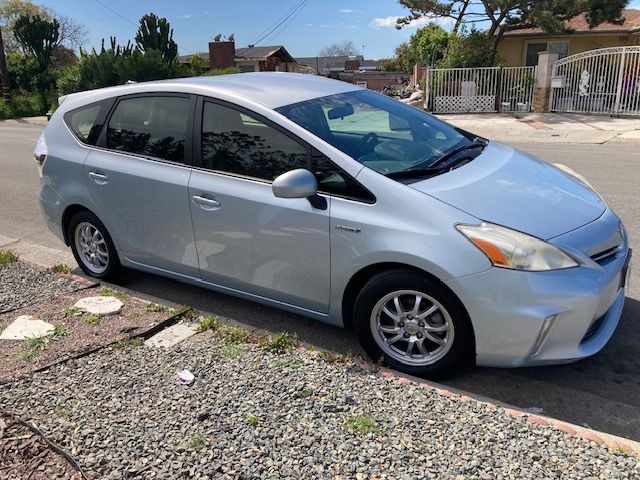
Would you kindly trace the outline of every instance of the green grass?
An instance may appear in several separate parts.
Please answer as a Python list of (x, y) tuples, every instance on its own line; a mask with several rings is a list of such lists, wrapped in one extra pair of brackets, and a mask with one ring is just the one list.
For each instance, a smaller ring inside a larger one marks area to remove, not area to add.
[(257, 416), (253, 414), (249, 414), (247, 417), (247, 423), (251, 426), (255, 427), (259, 425), (260, 422), (258, 417)]
[(614, 450), (615, 453), (621, 456), (625, 457), (629, 457), (630, 454), (629, 453), (625, 448), (621, 446), (617, 446)]
[(298, 359), (293, 359), (286, 358), (282, 359), (277, 359), (275, 363), (276, 366), (282, 368), (289, 368), (296, 369), (301, 368), (304, 364), (305, 363)]
[(218, 328), (218, 322), (217, 317), (212, 315), (204, 316), (198, 317), (198, 324), (196, 328), (196, 332), (201, 333), (208, 330), (214, 330)]
[(136, 319), (137, 318), (141, 317), (143, 314), (142, 312), (136, 311), (132, 311), (127, 314), (128, 317)]
[(206, 440), (203, 436), (196, 434), (190, 437), (187, 443), (187, 448), (190, 449), (195, 450), (199, 450), (207, 446), (207, 444)]
[(126, 293), (115, 289), (110, 287), (102, 287), (98, 290), (98, 294), (101, 296), (112, 296), (117, 298), (121, 300), (127, 297)]
[(246, 351), (245, 347), (238, 343), (234, 342), (224, 342), (221, 347), (220, 353), (223, 358), (232, 359), (236, 359), (242, 357)]
[(146, 310), (147, 312), (156, 313), (161, 313), (166, 311), (167, 307), (166, 306), (154, 303), (150, 303), (146, 305)]
[(50, 270), (55, 273), (57, 273), (70, 274), (72, 271), (71, 267), (65, 264), (56, 264), (52, 266)]
[(314, 392), (311, 388), (305, 388), (298, 394), (299, 398), (307, 398), (312, 396)]
[(64, 318), (74, 316), (80, 316), (84, 313), (83, 310), (77, 307), (73, 306), (74, 307), (69, 307), (64, 309), (60, 312)]
[(214, 331), (215, 336), (227, 342), (238, 343), (247, 343), (250, 337), (250, 333), (246, 330), (238, 327), (225, 325), (226, 324), (221, 324)]
[(183, 305), (178, 307), (172, 311), (173, 315), (180, 321), (195, 320), (196, 314), (192, 307), (188, 305)]
[(368, 417), (364, 416), (352, 416), (346, 420), (346, 426), (350, 429), (364, 435), (371, 433), (380, 433), (382, 429), (374, 420)]
[(101, 317), (97, 315), (91, 314), (90, 315), (86, 315), (82, 318), (87, 324), (92, 325), (99, 325), (101, 322)]
[(278, 354), (282, 354), (286, 353), (295, 347), (297, 341), (297, 337), (295, 334), (291, 334), (287, 332), (282, 332), (282, 333), (264, 340), (261, 342), (261, 346), (267, 351), (271, 353)]
[(143, 345), (143, 339), (136, 337), (127, 337), (127, 338), (119, 341), (114, 344), (112, 348), (114, 350), (119, 350), (134, 347), (138, 347)]
[(34, 360), (41, 354), (50, 342), (59, 338), (69, 335), (70, 332), (68, 327), (64, 326), (54, 326), (53, 330), (50, 334), (40, 337), (28, 338), (24, 340), (24, 350), (18, 354), (18, 358), (24, 360)]
[(0, 250), (0, 265), (11, 264), (9, 263), (14, 263), (18, 260), (19, 256), (14, 252), (10, 250)]

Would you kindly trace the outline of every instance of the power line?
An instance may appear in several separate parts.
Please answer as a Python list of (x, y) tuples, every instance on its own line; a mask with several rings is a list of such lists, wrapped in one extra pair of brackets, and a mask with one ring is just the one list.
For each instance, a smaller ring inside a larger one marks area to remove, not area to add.
[[(260, 32), (257, 36), (257, 38), (260, 38), (276, 26), (277, 23), (281, 21), (294, 10), (296, 9), (303, 0), (299, 2), (296, 0), (296, 3), (293, 8), (287, 10), (283, 15), (279, 17), (272, 23)], [(256, 43), (255, 41), (251, 43)]]
[[(117, 16), (131, 24), (137, 28), (140, 26), (139, 22), (136, 22), (124, 16), (101, 1), (99, 0), (95, 0), (96, 2), (97, 3)], [(178, 45), (178, 48), (189, 53), (197, 53), (193, 51), (183, 47), (180, 47), (176, 41), (176, 45)]]
[(304, 8), (304, 7), (299, 10), (284, 23), (282, 27), (279, 31), (275, 32), (275, 36), (271, 37), (271, 41), (273, 41), (281, 35), (293, 22), (297, 16), (301, 13)]
[(294, 14), (302, 9), (308, 4), (310, 0), (302, 0), (291, 12), (266, 34), (261, 37), (260, 39), (255, 42), (256, 46), (258, 44), (263, 40), (268, 37), (274, 32), (290, 18)]

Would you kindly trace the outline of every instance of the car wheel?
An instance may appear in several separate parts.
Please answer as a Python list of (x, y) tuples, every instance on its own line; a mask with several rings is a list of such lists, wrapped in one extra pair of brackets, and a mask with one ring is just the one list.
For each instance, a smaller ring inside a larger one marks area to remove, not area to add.
[(120, 262), (114, 245), (111, 238), (102, 222), (92, 213), (88, 211), (82, 211), (75, 214), (69, 222), (68, 236), (73, 254), (77, 262), (85, 274), (101, 279), (114, 278), (120, 268)]
[(380, 273), (369, 280), (362, 289), (356, 300), (354, 310), (354, 321), (356, 333), (366, 353), (376, 362), (383, 358), (386, 364), (393, 368), (413, 375), (435, 377), (444, 375), (461, 366), (473, 353), (473, 332), (467, 312), (455, 295), (438, 281), (417, 272), (399, 270)]

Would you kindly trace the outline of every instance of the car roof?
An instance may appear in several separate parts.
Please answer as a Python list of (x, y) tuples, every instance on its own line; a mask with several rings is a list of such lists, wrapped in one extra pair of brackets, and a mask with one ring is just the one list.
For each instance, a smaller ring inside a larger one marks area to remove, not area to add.
[(74, 93), (67, 97), (77, 100), (85, 100), (80, 102), (73, 101), (67, 103), (88, 103), (104, 98), (130, 94), (161, 91), (165, 92), (170, 91), (204, 94), (223, 94), (242, 97), (251, 101), (260, 103), (272, 109), (310, 99), (362, 89), (356, 85), (315, 75), (283, 72), (250, 72), (245, 73), (209, 76), (192, 77), (130, 84), (85, 92)]

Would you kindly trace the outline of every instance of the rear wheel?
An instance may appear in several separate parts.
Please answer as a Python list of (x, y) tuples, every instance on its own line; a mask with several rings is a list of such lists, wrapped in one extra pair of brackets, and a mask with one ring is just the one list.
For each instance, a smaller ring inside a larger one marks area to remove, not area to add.
[(460, 366), (473, 352), (473, 336), (470, 322), (466, 311), (457, 298), (442, 283), (416, 272), (400, 270), (380, 273), (372, 278), (362, 289), (356, 301), (354, 313), (356, 333), (367, 354), (376, 361), (382, 357), (386, 363), (393, 368), (413, 375), (433, 377), (443, 375)]
[(72, 251), (77, 262), (83, 271), (87, 275), (102, 279), (112, 278), (119, 272), (120, 264), (115, 247), (104, 225), (95, 215), (88, 211), (82, 211), (77, 213), (70, 219), (68, 237), (70, 241)]

